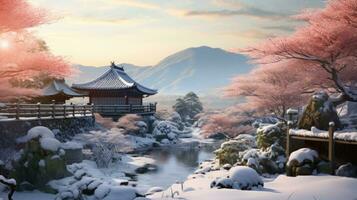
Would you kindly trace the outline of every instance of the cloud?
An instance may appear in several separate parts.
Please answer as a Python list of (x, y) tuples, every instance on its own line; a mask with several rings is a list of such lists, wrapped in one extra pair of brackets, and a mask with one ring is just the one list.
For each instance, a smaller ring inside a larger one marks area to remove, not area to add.
[(105, 0), (105, 2), (109, 2), (113, 4), (125, 6), (138, 8), (154, 10), (160, 9), (160, 6), (158, 4), (142, 2), (143, 1), (131, 0)]
[(291, 32), (295, 31), (295, 26), (291, 25), (273, 25), (269, 26), (264, 26), (261, 28), (269, 30), (278, 31)]
[(127, 18), (102, 18), (92, 17), (86, 16), (88, 17), (74, 16), (69, 16), (64, 18), (65, 21), (73, 23), (86, 24), (105, 25), (119, 25), (133, 23), (137, 21), (138, 20)]
[(241, 16), (245, 16), (257, 18), (278, 19), (285, 18), (290, 15), (286, 14), (273, 12), (271, 11), (263, 10), (258, 8), (252, 7), (245, 7), (240, 9), (234, 10), (225, 9), (219, 10), (197, 10), (187, 11), (184, 16), (189, 16), (218, 17)]

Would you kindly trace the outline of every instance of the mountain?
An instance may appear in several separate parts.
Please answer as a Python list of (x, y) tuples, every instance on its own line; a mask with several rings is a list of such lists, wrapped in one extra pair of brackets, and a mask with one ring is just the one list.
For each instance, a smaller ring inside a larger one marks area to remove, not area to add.
[[(240, 54), (229, 52), (219, 48), (213, 48), (205, 46), (201, 47), (189, 48), (176, 53), (165, 58), (154, 66), (138, 66), (124, 63), (119, 65), (124, 67), (125, 71), (137, 81), (148, 87), (158, 89), (160, 94), (183, 94), (192, 91), (203, 94), (213, 94), (219, 89), (230, 83), (231, 78), (237, 75), (247, 73), (254, 67), (247, 63), (248, 59), (244, 56)], [(90, 81), (94, 79), (107, 70), (107, 67), (91, 67), (79, 65), (75, 65), (80, 74), (72, 80), (69, 81), (79, 83)]]

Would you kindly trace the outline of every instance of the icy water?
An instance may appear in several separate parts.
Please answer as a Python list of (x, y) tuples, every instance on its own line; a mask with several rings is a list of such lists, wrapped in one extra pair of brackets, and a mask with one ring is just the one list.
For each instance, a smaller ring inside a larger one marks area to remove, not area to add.
[(200, 162), (210, 159), (214, 158), (213, 151), (217, 148), (218, 144), (214, 143), (206, 144), (191, 143), (187, 144), (183, 144), (179, 146), (175, 147), (163, 148), (158, 149), (147, 152), (145, 156), (156, 160), (156, 165), (158, 166), (158, 170), (154, 172), (150, 172), (145, 174), (139, 174), (137, 183), (138, 188), (141, 192), (145, 192), (152, 187), (158, 186), (165, 189), (169, 187), (173, 184), (178, 181), (184, 181), (188, 175), (192, 174), (197, 168)]

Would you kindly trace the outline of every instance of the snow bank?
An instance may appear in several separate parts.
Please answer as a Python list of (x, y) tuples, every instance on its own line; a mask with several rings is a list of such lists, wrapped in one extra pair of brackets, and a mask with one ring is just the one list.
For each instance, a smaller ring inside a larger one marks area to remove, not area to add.
[[(276, 178), (264, 179), (264, 189), (250, 191), (242, 190), (222, 189), (210, 188), (210, 183), (218, 177), (223, 177), (227, 174), (222, 170), (219, 171), (212, 171), (205, 175), (196, 175), (185, 181), (183, 190), (181, 190), (181, 185), (175, 184), (171, 187), (173, 191), (179, 191), (180, 195), (175, 198), (180, 199), (195, 200), (199, 199), (210, 200), (235, 200), (239, 199), (246, 200), (309, 200), (317, 199), (322, 200), (334, 200), (338, 199), (349, 200), (356, 200), (356, 191), (357, 179), (326, 175), (320, 176), (310, 176), (288, 177), (284, 175), (281, 175)], [(154, 200), (166, 199), (170, 199), (171, 193), (169, 189), (161, 193), (157, 193), (148, 197)]]
[(302, 148), (300, 149), (295, 151), (291, 153), (288, 160), (287, 165), (290, 165), (295, 159), (298, 163), (302, 163), (305, 160), (309, 160), (309, 161), (313, 162), (318, 158), (318, 154), (317, 151), (307, 148)]

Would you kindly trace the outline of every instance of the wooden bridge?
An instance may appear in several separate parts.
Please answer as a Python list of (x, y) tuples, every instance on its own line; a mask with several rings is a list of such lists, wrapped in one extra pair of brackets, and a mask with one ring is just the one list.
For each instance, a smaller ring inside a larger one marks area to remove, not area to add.
[(0, 121), (2, 116), (4, 120), (5, 119), (12, 119), (23, 120), (37, 118), (37, 119), (46, 118), (68, 118), (72, 117), (93, 116), (95, 112), (105, 116), (121, 116), (127, 114), (138, 114), (143, 115), (148, 114), (154, 114), (156, 111), (156, 104), (151, 103), (146, 105), (89, 105), (67, 104), (40, 104), (42, 103), (32, 104), (8, 103), (0, 107)]

